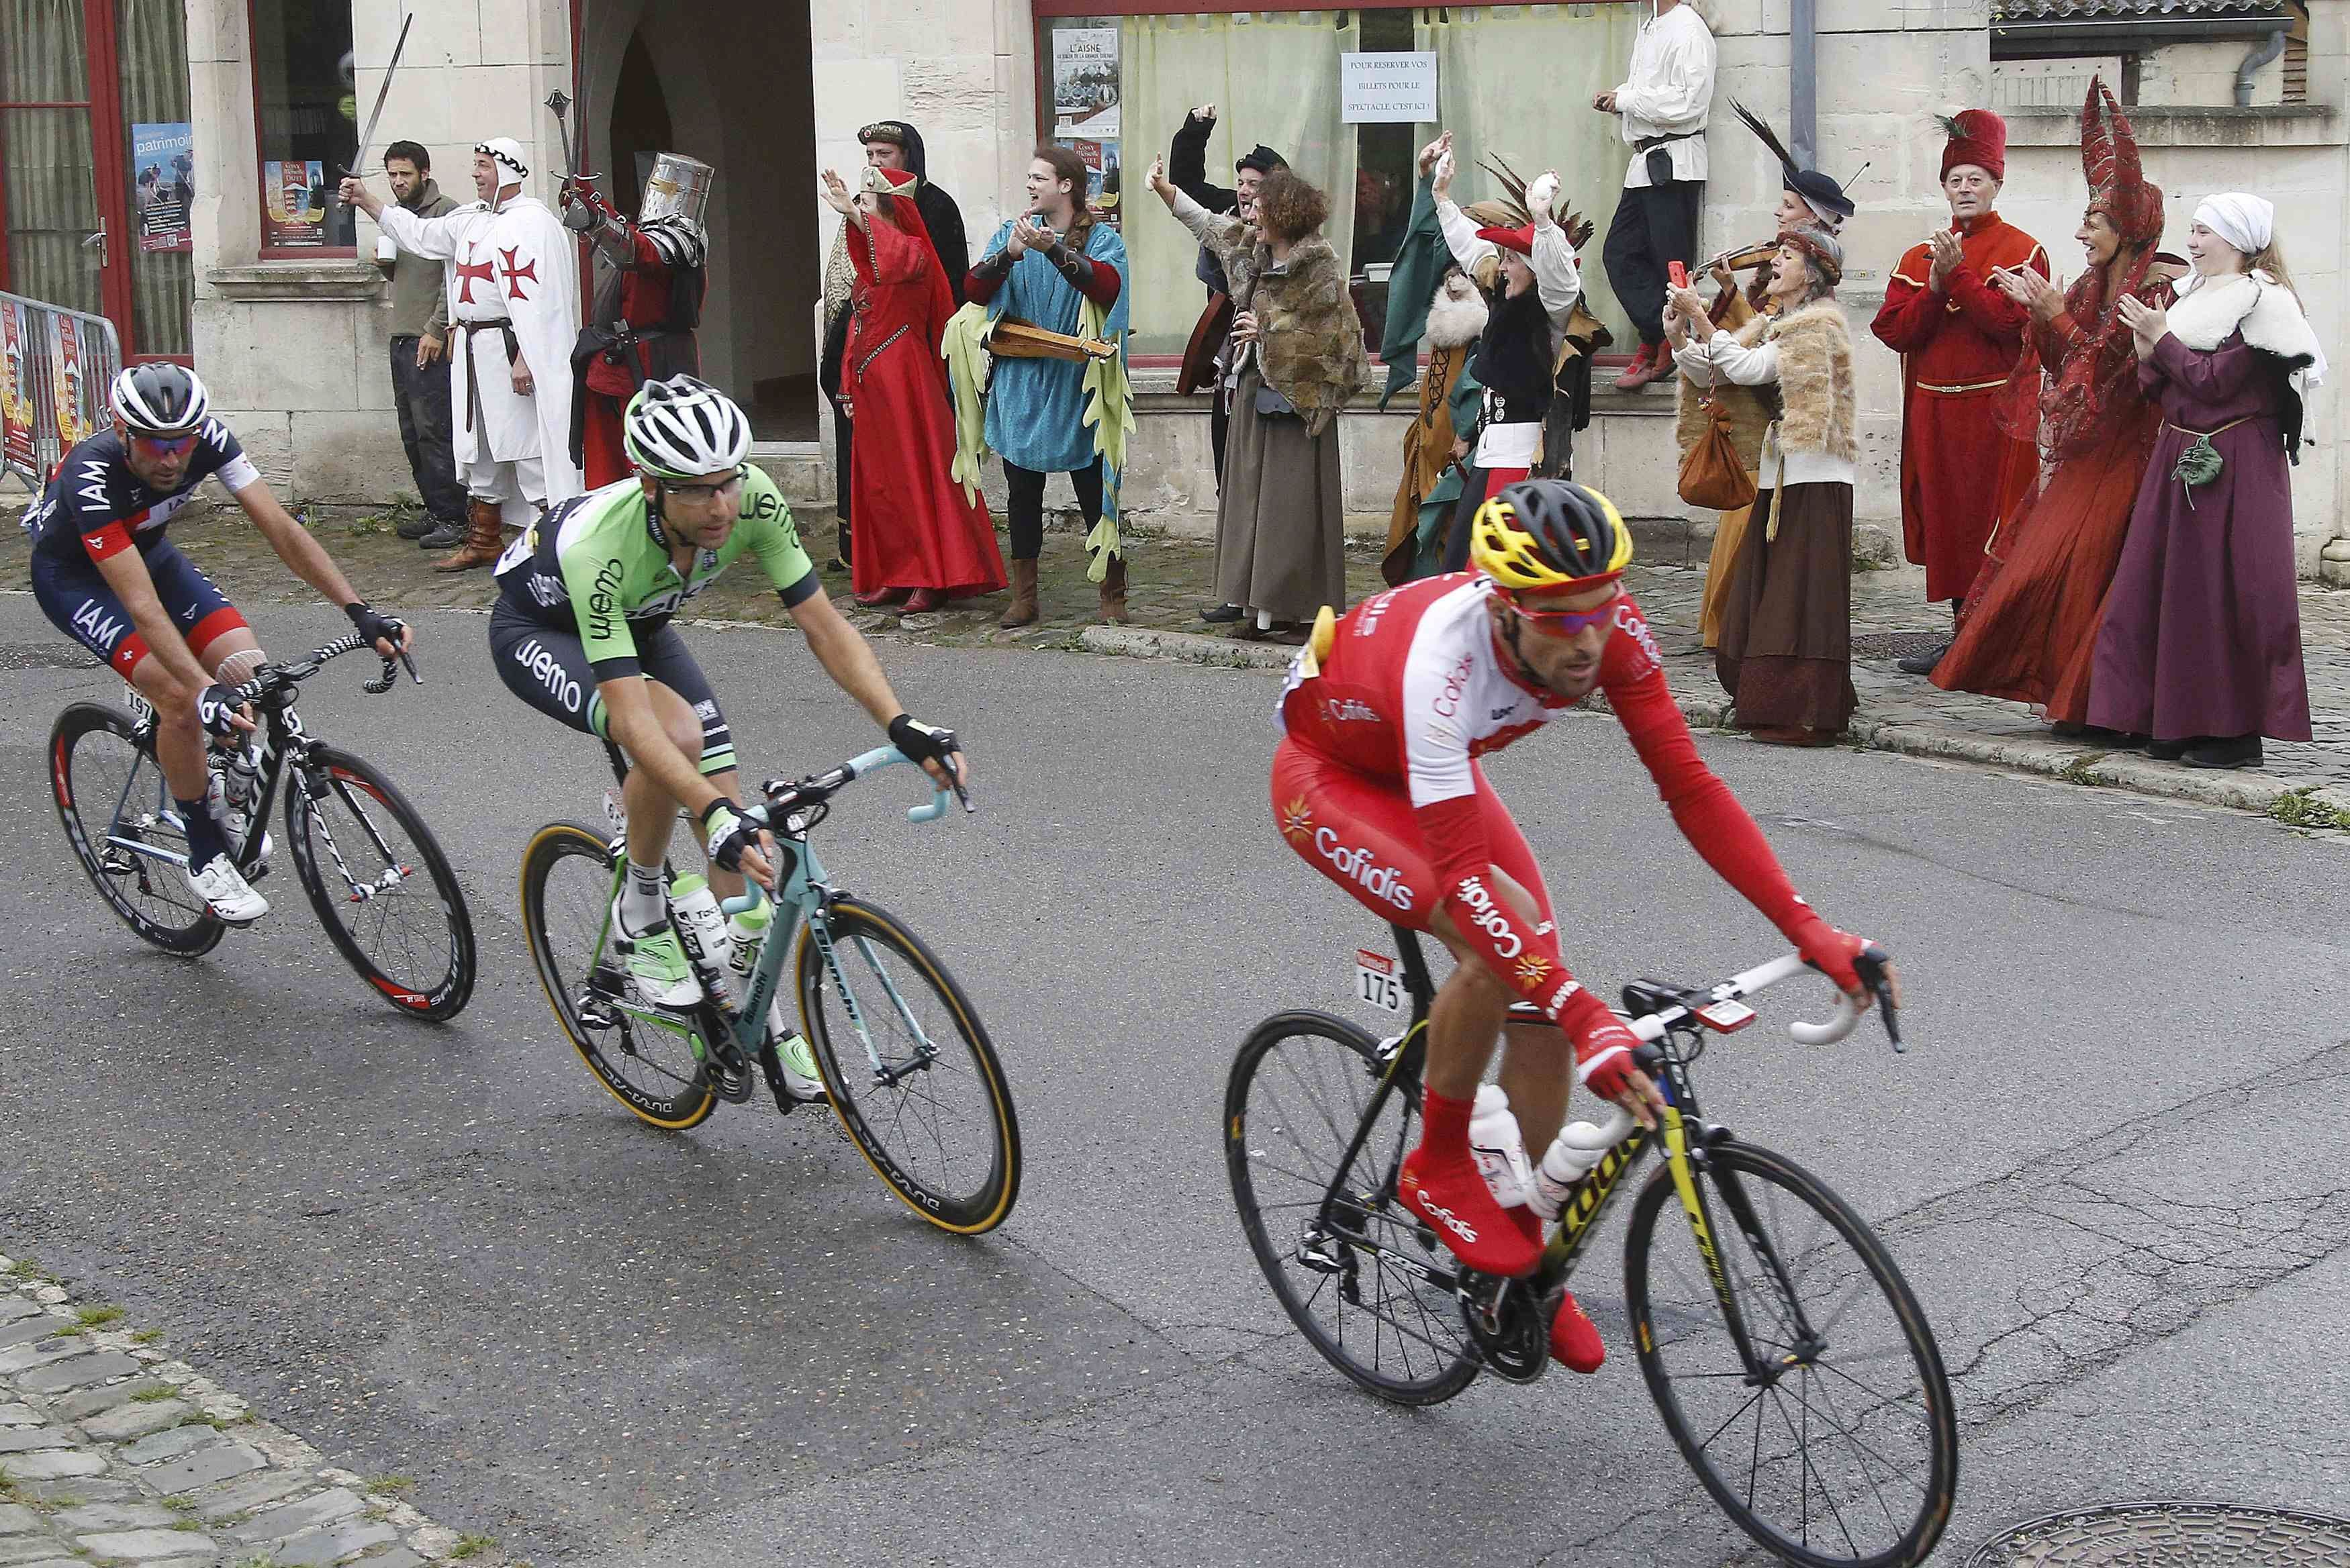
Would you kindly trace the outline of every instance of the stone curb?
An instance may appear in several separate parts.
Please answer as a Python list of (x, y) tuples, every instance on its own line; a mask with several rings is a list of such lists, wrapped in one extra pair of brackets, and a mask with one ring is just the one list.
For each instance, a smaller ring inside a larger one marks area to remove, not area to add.
[[(1854, 717), (1850, 735), (1862, 748), (1904, 755), (1959, 761), (2040, 775), (2082, 785), (2112, 787), (2193, 804), (2266, 814), (2286, 795), (2304, 793), (2318, 805), (2350, 813), (2350, 794), (2315, 780), (2265, 773), (2203, 772), (2124, 753), (2046, 742), (1986, 736), (1898, 713), (1872, 713), (1865, 707)], [(1165, 659), (1218, 668), (1285, 670), (1295, 651), (1289, 646), (1243, 642), (1222, 637), (1130, 628), (1088, 627), (1079, 634), (1079, 645), (1089, 651), (1147, 659)], [(1693, 728), (1719, 730), (1730, 709), (1725, 700), (1676, 691), (1676, 701)]]
[(476, 1568), (509, 1563), (490, 1540), (440, 1526), (394, 1492), (377, 1495), (363, 1477), (334, 1467), (298, 1436), (255, 1416), (246, 1402), (162, 1349), (155, 1334), (84, 1322), (70, 1292), (32, 1267), (0, 1256), (0, 1563), (33, 1568), (80, 1568), (91, 1563), (136, 1568), (410, 1568), (461, 1562)]

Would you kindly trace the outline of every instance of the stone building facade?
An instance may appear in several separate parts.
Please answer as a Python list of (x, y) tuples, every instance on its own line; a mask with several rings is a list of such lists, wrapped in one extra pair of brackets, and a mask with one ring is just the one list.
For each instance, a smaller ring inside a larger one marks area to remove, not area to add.
[[(589, 169), (619, 169), (660, 141), (718, 166), (705, 368), (756, 410), (760, 457), (805, 501), (829, 500), (828, 432), (814, 387), (819, 271), (837, 221), (816, 202), (818, 169), (855, 167), (857, 127), (884, 115), (910, 119), (928, 139), (932, 179), (960, 200), (975, 248), (1005, 214), (1039, 135), (1093, 130), (1109, 176), (1138, 197), (1120, 222), (1165, 277), (1171, 223), (1143, 193), (1140, 174), (1191, 99), (1260, 97), (1244, 63), (1197, 86), (1166, 65), (1194, 27), (1258, 27), (1232, 45), (1232, 60), (1267, 58), (1260, 46), (1324, 47), (1315, 29), (1423, 44), (1461, 22), (1545, 28), (1578, 43), (1627, 37), (1637, 3), (1295, 12), (1134, 1), (1124, 20), (1090, 0), (411, 0), (415, 20), (369, 159), (395, 135), (427, 144), (445, 190), (464, 198), (470, 144), (491, 134), (516, 137), (534, 161), (533, 191), (551, 200), (561, 153), (549, 93), (584, 99), (580, 155)], [(2045, 242), (2060, 274), (2079, 270), (2078, 93), (2091, 67), (2125, 70), (2150, 176), (2168, 192), (2174, 247), (2200, 193), (2243, 187), (2274, 198), (2297, 281), (2325, 342), (2342, 341), (2350, 0), (2186, 0), (2206, 20), (2285, 15), (2294, 47), (2251, 72), (2248, 105), (2232, 89), (2251, 47), (2230, 37), (2160, 36), (2132, 26), (2181, 9), (2173, 0), (2097, 0), (2106, 27), (2079, 44), (2037, 36), (2028, 57), (2004, 38), (2042, 0), (1813, 0), (1816, 161), (1840, 177), (1858, 168), (1843, 301), (1855, 324), (1863, 413), (1859, 515), (1881, 541), (1898, 535), (1898, 364), (1865, 335), (1892, 262), (1941, 218), (1935, 113), (2000, 102), (2013, 129), (2003, 213)], [(248, 443), (296, 496), (324, 501), (388, 501), (406, 489), (385, 364), (386, 315), (363, 217), (348, 253), (290, 254), (267, 243), (272, 218), (254, 169), (271, 109), (255, 17), (286, 0), (186, 0), (188, 66), (201, 192), (193, 214), (192, 357)], [(1710, 249), (1768, 237), (1775, 169), (1721, 103), (1731, 94), (1783, 126), (1800, 70), (1791, 0), (1701, 0), (1719, 40), (1720, 77), (1702, 243)], [(1138, 521), (1189, 533), (1211, 527), (1215, 500), (1203, 402), (1175, 398), (1165, 358), (1137, 357), (1138, 429), (1124, 496)], [(1629, 398), (1603, 393), (1577, 468), (1638, 516), (1679, 520), (1669, 387)], [(2312, 405), (2318, 439), (2294, 480), (2303, 567), (2350, 576), (2350, 535), (2341, 524), (2343, 404), (2329, 388)], [(1367, 396), (1343, 420), (1349, 510), (1375, 526), (1392, 495), (1403, 415), (1376, 412)], [(1063, 100), (1061, 30), (1125, 28), (1125, 81), (1073, 110)], [(396, 7), (350, 6), (348, 112), (363, 119), (393, 46)], [(1570, 198), (1587, 210), (1611, 203), (1622, 161), (1587, 151), (1588, 130), (1560, 115), (1574, 159), (1529, 144), (1513, 162), (1561, 161)], [(1331, 154), (1356, 193), (1339, 205), (1357, 223), (1392, 178), (1372, 165), (1432, 125)], [(1581, 90), (1523, 80), (1522, 62), (1492, 57), (1473, 85), (1480, 98)], [(1152, 308), (1186, 324), (1200, 297), (1183, 263), (1181, 300)], [(1689, 551), (1702, 556), (1703, 517), (1690, 518)], [(1612, 86), (1621, 58), (1589, 66)]]

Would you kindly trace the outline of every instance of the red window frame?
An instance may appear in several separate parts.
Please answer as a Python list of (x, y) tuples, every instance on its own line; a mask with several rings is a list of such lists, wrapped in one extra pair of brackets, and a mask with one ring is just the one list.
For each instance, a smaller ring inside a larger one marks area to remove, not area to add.
[[(114, 323), (125, 362), (130, 362), (136, 351), (132, 330), (135, 315), (129, 263), (116, 261), (117, 248), (131, 238), (124, 139), (127, 133), (122, 116), (113, 0), (82, 0), (85, 45), (85, 100), (12, 100), (0, 104), (0, 109), (79, 109), (88, 116), (91, 138), (95, 205), (108, 234), (107, 264), (100, 273), (100, 312)], [(5, 244), (0, 244), (0, 290), (10, 286)], [(0, 213), (5, 211), (5, 185), (0, 182)], [(0, 139), (5, 136), (5, 117), (0, 117)], [(5, 159), (0, 159), (0, 181), (5, 181)]]
[[(246, 0), (248, 76), (255, 117), (253, 189), (260, 204), (256, 214), (261, 233), (265, 236), (268, 223), (268, 195), (263, 171), (263, 106), (259, 87), (259, 56), (255, 6)], [(359, 254), (357, 245), (273, 246), (265, 239), (256, 253), (261, 260), (285, 260), (355, 258)], [(86, 0), (86, 4), (103, 4), (105, 0)], [(343, 0), (323, 0), (328, 4), (340, 4)]]

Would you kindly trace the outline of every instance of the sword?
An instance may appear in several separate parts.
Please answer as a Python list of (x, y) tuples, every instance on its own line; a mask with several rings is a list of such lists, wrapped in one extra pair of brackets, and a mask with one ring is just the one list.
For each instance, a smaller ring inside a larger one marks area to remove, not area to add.
[(359, 142), (355, 159), (359, 168), (345, 171), (346, 174), (365, 178), (365, 153), (372, 140), (387, 99), (390, 85), (404, 49), (405, 41), (413, 21), (413, 12), (404, 14), (401, 27), (377, 97)]
[[(585, 119), (584, 101), (577, 104), (557, 88), (544, 102), (556, 119), (566, 167), (565, 184), (586, 192), (597, 177), (582, 174), (579, 152), (584, 150)], [(598, 216), (588, 202), (570, 202), (562, 219), (563, 225), (583, 234), (594, 227)], [(567, 113), (578, 108), (583, 140), (580, 148), (576, 151)]]

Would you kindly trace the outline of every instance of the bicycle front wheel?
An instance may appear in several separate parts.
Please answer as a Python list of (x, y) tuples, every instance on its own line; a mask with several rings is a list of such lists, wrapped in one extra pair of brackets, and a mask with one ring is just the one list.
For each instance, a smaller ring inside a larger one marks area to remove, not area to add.
[(315, 767), (289, 769), (284, 815), (297, 875), (328, 936), (357, 973), (404, 1012), (438, 1023), (454, 1017), (469, 1002), (477, 969), (468, 906), (447, 859), (419, 814), (379, 769), (352, 754), (322, 746), (314, 754)]
[(868, 1162), (896, 1195), (926, 1221), (959, 1234), (979, 1234), (1001, 1225), (1017, 1199), (1022, 1155), (1015, 1115), (1000, 1064), (975, 1011), (943, 965), (891, 915), (860, 900), (836, 896), (803, 928), (796, 957), (797, 987), (807, 1035), (838, 1118)]
[(100, 897), (137, 935), (163, 950), (181, 956), (198, 956), (217, 945), (225, 929), (188, 885), (184, 872), (187, 841), (159, 764), (137, 744), (131, 722), (118, 711), (88, 702), (68, 705), (52, 727), (50, 763), (55, 805), (73, 852)]
[[(525, 937), (546, 997), (580, 1059), (613, 1096), (643, 1122), (666, 1131), (686, 1131), (708, 1118), (718, 1102), (687, 1029), (633, 1016), (613, 1003), (624, 988), (623, 971), (603, 940), (607, 914), (616, 891), (611, 852), (605, 837), (580, 825), (556, 822), (534, 835), (523, 857), (520, 892)], [(590, 978), (601, 968), (609, 989), (605, 996), (591, 995)]]
[[(1432, 1233), (1396, 1199), (1397, 1168), (1417, 1138), (1417, 1083), (1380, 1089), (1384, 1069), (1376, 1042), (1356, 1026), (1321, 1012), (1295, 1011), (1266, 1020), (1242, 1046), (1229, 1075), (1224, 1116), (1228, 1173), (1243, 1227), (1257, 1262), (1290, 1317), (1318, 1352), (1364, 1389), (1398, 1404), (1428, 1406), (1458, 1395), (1478, 1374), (1454, 1293), (1452, 1262)], [(1368, 1125), (1351, 1162), (1347, 1153)]]
[[(1670, 1167), (1659, 1169), (1638, 1194), (1627, 1231), (1627, 1296), (1644, 1376), (1669, 1433), (1710, 1493), (1745, 1532), (1786, 1561), (1811, 1568), (1904, 1568), (1922, 1561), (1938, 1542), (1952, 1510), (1958, 1465), (1953, 1401), (1939, 1351), (1921, 1310), (1887, 1251), (1848, 1204), (1790, 1160), (1754, 1146), (1728, 1141), (1711, 1149), (1694, 1179), (1710, 1244), (1679, 1201)], [(1733, 1338), (1708, 1258), (1713, 1257), (1754, 1352), (1750, 1364)]]

